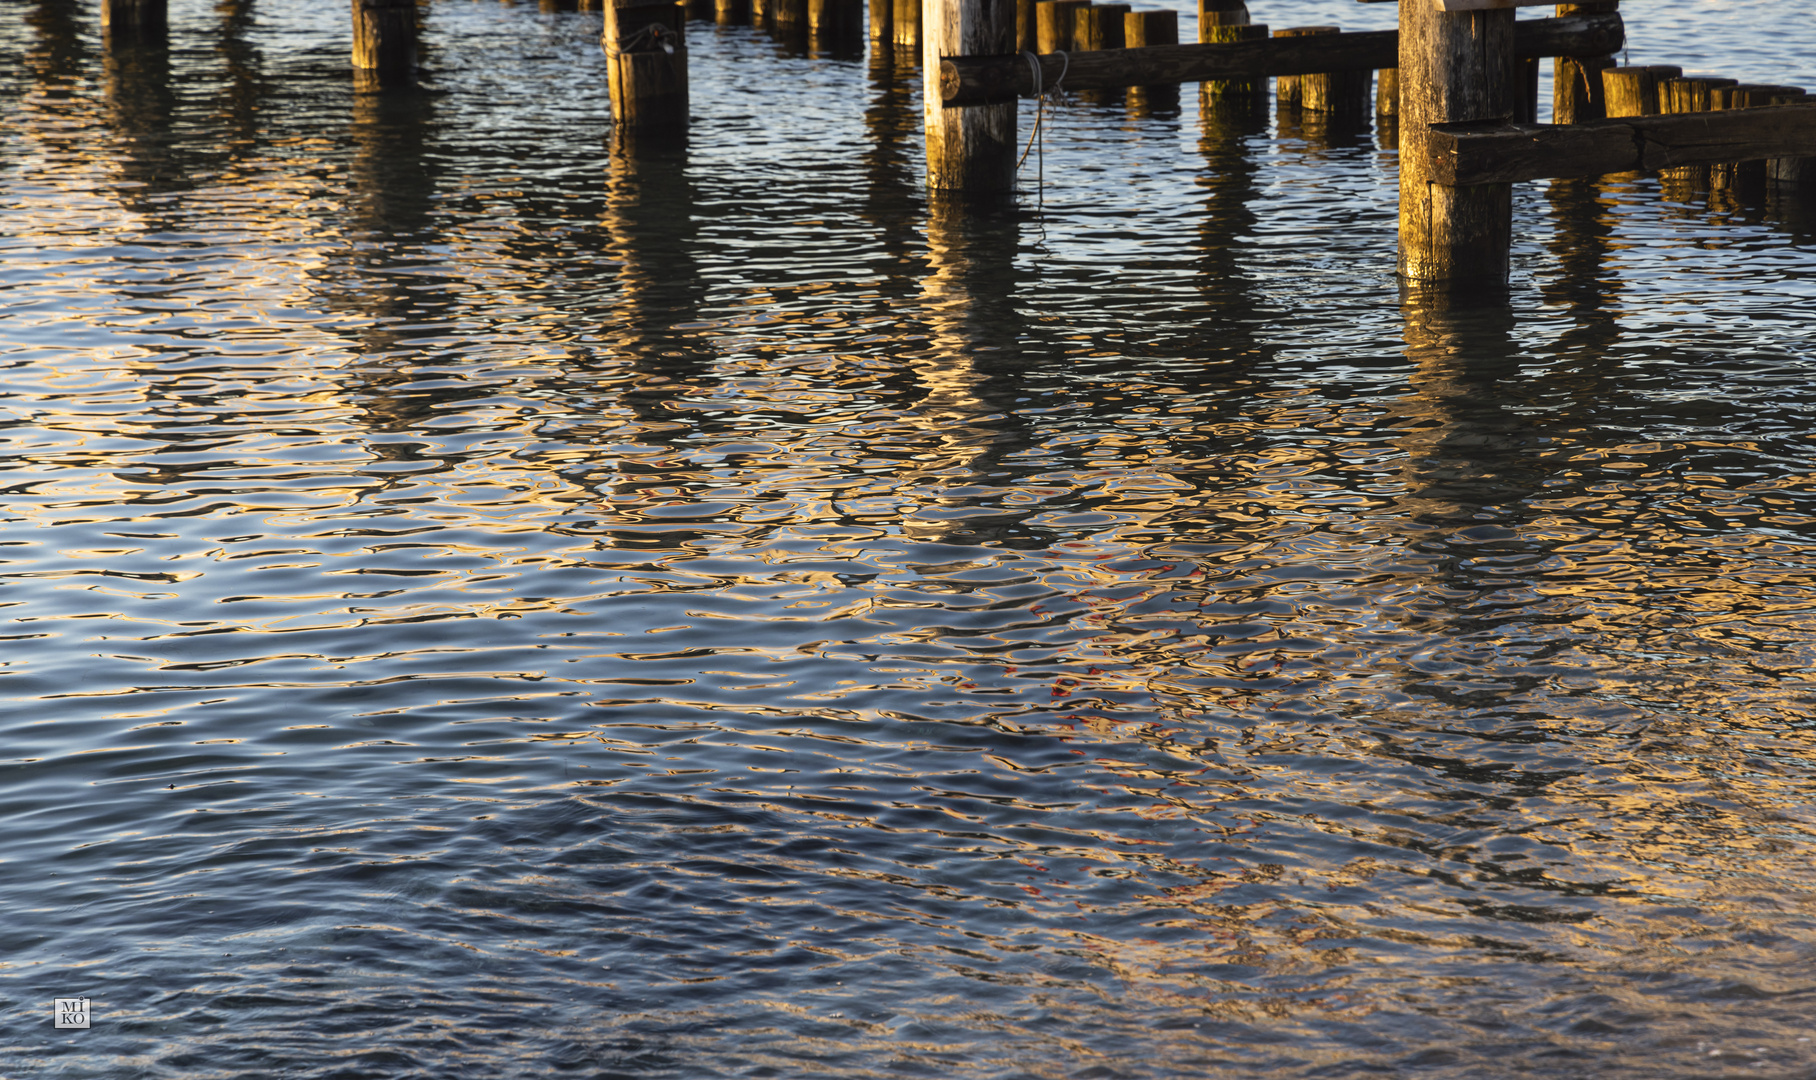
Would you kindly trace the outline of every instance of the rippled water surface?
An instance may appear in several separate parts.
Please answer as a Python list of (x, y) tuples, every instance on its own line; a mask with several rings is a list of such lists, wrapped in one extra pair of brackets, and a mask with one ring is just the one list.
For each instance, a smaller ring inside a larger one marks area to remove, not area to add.
[[(1643, 175), (1518, 188), (1514, 282), (1504, 302), (1469, 306), (1402, 294), (1393, 276), (1395, 161), (1389, 133), (1201, 107), (1196, 91), (1068, 102), (1055, 113), (1015, 208), (964, 208), (925, 197), (913, 59), (693, 23), (694, 118), (687, 147), (626, 146), (612, 137), (595, 14), (444, 0), (425, 11), (420, 89), (355, 92), (343, 3), (173, 0), (169, 47), (104, 47), (91, 2), (10, 0), (0, 10), (0, 692), (0, 1074), (9, 1077), (1596, 1077), (1816, 1077), (1816, 677), (1816, 216), (1790, 192), (1707, 197)], [(1816, 88), (1816, 30), (1797, 4), (1630, 4), (1632, 58)], [(1260, 21), (1391, 26), (1391, 5), (1256, 0)], [(92, 1030), (54, 1030), (51, 999), (91, 997)]]

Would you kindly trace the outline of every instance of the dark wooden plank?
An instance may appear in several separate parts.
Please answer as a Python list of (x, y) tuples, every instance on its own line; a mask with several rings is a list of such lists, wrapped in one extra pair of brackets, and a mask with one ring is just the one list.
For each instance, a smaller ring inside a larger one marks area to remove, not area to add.
[(1816, 104), (1796, 104), (1727, 111), (1616, 118), (1569, 125), (1485, 124), (1438, 124), (1431, 127), (1431, 179), (1439, 184), (1462, 186), (1664, 169), (1676, 166), (1816, 155)]
[[(1043, 90), (1051, 88), (1064, 72), (1064, 87), (1071, 89), (1102, 89), (1187, 82), (1264, 79), (1273, 76), (1398, 67), (1398, 31), (1376, 31), (1216, 44), (1188, 44), (1039, 56)], [(982, 104), (1033, 94), (1032, 75), (1027, 59), (1016, 54), (941, 56), (939, 83), (942, 101), (948, 107)], [(1604, 55), (1618, 51), (1624, 43), (1624, 28), (1618, 12), (1520, 21), (1515, 24), (1514, 52), (1518, 58)]]

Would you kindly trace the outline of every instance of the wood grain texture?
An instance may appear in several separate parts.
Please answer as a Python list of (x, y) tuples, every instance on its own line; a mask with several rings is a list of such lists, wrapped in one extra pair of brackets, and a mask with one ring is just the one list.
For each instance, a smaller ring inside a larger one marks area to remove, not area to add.
[(1726, 111), (1615, 118), (1575, 125), (1456, 124), (1433, 128), (1428, 148), (1429, 174), (1434, 182), (1462, 186), (1655, 170), (1677, 166), (1755, 160), (1816, 154), (1816, 104), (1796, 104)]
[(352, 64), (354, 68), (375, 73), (381, 85), (407, 82), (412, 78), (416, 63), (416, 0), (352, 0), (352, 19), (353, 35)]
[[(1553, 83), (1554, 97), (1552, 114), (1554, 123), (1571, 124), (1605, 118), (1604, 96), (1601, 72), (1616, 65), (1612, 55), (1599, 54), (1592, 56), (1559, 56), (1554, 60)], [(1584, 14), (1610, 14), (1618, 11), (1618, 0), (1586, 0), (1586, 2), (1557, 4), (1555, 14), (1560, 17)]]
[(1131, 5), (1126, 3), (1087, 5), (1077, 8), (1074, 13), (1073, 46), (1080, 51), (1095, 51), (1125, 49), (1124, 16), (1131, 11)]
[(924, 110), (928, 186), (936, 190), (981, 195), (1006, 194), (1014, 190), (1017, 124), (1016, 105), (1012, 100), (963, 108), (946, 107), (941, 100), (942, 56), (1007, 55), (1007, 59), (1028, 69), (1025, 59), (1013, 53), (1016, 32), (1014, 0), (924, 0), (923, 42)]
[(1036, 5), (1036, 53), (1048, 54), (1072, 51), (1077, 9), (1089, 4), (1091, 0), (1039, 0)]
[(601, 39), (607, 58), (607, 73), (614, 123), (621, 129), (648, 129), (651, 133), (685, 134), (688, 119), (689, 97), (684, 5), (676, 0), (606, 0)]
[[(1072, 52), (1065, 59), (1046, 51), (1038, 58), (1042, 89), (1050, 88), (1064, 69), (1067, 89), (1108, 89), (1127, 86), (1220, 80), (1253, 80), (1286, 75), (1399, 67), (1400, 52), (1398, 31), (1374, 31), (1299, 38), (1273, 38), (1221, 44), (1188, 44), (1095, 52)], [(946, 54), (939, 58), (939, 92), (948, 107), (1007, 100), (1035, 92), (1028, 62), (1017, 54)], [(1528, 20), (1513, 24), (1513, 52), (1520, 57), (1597, 54), (1618, 51), (1625, 39), (1619, 14)], [(1509, 18), (1506, 12), (1452, 17), (1457, 18)]]
[(1458, 287), (1503, 285), (1507, 279), (1511, 238), (1511, 184), (1491, 181), (1464, 185), (1433, 174), (1432, 125), (1462, 121), (1500, 121), (1512, 114), (1516, 83), (1515, 19), (1512, 9), (1450, 13), (1410, 0), (1399, 5), (1400, 139), (1399, 274), (1408, 281), (1449, 284)]
[(1538, 6), (1548, 6), (1554, 0), (1431, 0), (1436, 10), (1447, 12), (1468, 12), (1511, 9)]
[(1219, 26), (1250, 25), (1251, 17), (1244, 0), (1199, 0), (1200, 42), (1211, 40), (1204, 36), (1203, 29), (1207, 27)]

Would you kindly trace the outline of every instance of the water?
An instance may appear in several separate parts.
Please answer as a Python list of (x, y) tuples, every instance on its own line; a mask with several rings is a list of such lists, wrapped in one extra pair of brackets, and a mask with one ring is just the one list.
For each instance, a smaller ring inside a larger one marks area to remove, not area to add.
[[(173, 0), (170, 50), (105, 51), (89, 5), (13, 0), (0, 16), (3, 421), (0, 1075), (11, 1077), (1816, 1077), (1816, 875), (1810, 862), (1816, 721), (1816, 502), (1812, 217), (1796, 200), (1681, 197), (1648, 176), (1517, 189), (1515, 275), (1505, 304), (1472, 307), (1401, 296), (1393, 276), (1394, 159), (1386, 139), (1181, 109), (1074, 102), (1052, 119), (1038, 193), (995, 213), (928, 203), (919, 184), (918, 75), (852, 50), (813, 55), (746, 28), (691, 27), (696, 117), (684, 152), (614, 149), (593, 15), (444, 0), (427, 13), (421, 91), (356, 95), (347, 71), (344, 4)], [(1632, 58), (1816, 87), (1816, 31), (1793, 4), (1631, 5)], [(1277, 0), (1268, 22), (1388, 26), (1392, 8)], [(52, 998), (90, 996), (93, 1029), (53, 1030)]]

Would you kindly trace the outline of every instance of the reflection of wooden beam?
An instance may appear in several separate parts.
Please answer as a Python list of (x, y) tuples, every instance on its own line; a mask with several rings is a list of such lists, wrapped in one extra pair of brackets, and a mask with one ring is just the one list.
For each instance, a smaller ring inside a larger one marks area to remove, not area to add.
[(1432, 181), (1458, 186), (1656, 170), (1674, 166), (1816, 155), (1816, 105), (1801, 104), (1726, 111), (1615, 118), (1570, 125), (1467, 123), (1431, 126)]
[[(1111, 89), (1134, 85), (1160, 85), (1187, 82), (1261, 79), (1273, 76), (1398, 67), (1398, 31), (1377, 31), (1235, 42), (1227, 44), (1188, 44), (1039, 56), (1042, 90), (1049, 89), (1063, 76), (1063, 86), (1072, 89)], [(1032, 71), (1025, 55), (942, 55), (939, 66), (938, 88), (945, 107), (983, 104), (1033, 94)], [(1609, 13), (1521, 21), (1515, 24), (1515, 54), (1519, 59), (1552, 56), (1599, 56), (1618, 52), (1624, 44), (1624, 29), (1619, 14)]]

